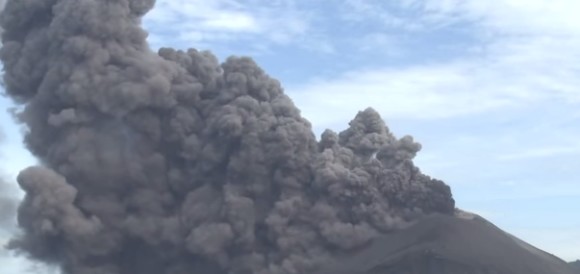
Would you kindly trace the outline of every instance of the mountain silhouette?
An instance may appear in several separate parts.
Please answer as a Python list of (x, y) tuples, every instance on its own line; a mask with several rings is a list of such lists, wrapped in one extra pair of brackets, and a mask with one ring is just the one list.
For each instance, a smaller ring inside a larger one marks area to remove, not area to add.
[(318, 274), (572, 274), (579, 273), (573, 267), (562, 260), (531, 245), (505, 232), (488, 221), (477, 215), (459, 211), (455, 216), (451, 216), (436, 214), (428, 217), (403, 230), (382, 237), (360, 250), (346, 254), (335, 263)]
[(570, 265), (577, 269), (577, 272), (580, 273), (580, 260), (577, 260), (573, 262), (570, 262)]

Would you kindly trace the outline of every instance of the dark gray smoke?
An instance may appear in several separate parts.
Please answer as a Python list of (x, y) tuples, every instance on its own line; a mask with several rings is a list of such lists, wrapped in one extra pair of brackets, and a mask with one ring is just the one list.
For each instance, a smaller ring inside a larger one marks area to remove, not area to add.
[(61, 264), (65, 274), (125, 274), (246, 273), (275, 274), (307, 273), (341, 253), (364, 245), (375, 236), (395, 230), (432, 211), (452, 214), (454, 206), (449, 187), (442, 182), (421, 174), (411, 161), (421, 146), (410, 137), (397, 139), (390, 133), (378, 113), (371, 109), (360, 112), (343, 133), (325, 131), (318, 143), (309, 123), (284, 93), (279, 82), (271, 78), (249, 58), (231, 57), (221, 64), (210, 52), (194, 50), (180, 51), (167, 48), (152, 53), (146, 42), (147, 33), (140, 26), (140, 18), (154, 6), (154, 0), (8, 0), (0, 21), (3, 30), (1, 56), (5, 69), (6, 94), (25, 107), (17, 116), (29, 129), (25, 137), (26, 146), (43, 164), (21, 171), (17, 181), (26, 194), (18, 210), (18, 222), (24, 233), (9, 245), (37, 260)]

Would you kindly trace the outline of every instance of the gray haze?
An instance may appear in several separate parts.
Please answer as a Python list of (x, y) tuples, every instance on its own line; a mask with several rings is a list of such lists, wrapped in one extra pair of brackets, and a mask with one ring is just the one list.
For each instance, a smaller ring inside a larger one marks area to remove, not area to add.
[[(0, 0), (0, 13), (2, 12), (6, 3), (6, 0)], [(0, 36), (3, 32), (3, 30), (0, 26)]]
[[(15, 184), (11, 184), (8, 178), (3, 174), (3, 170), (0, 169), (0, 239), (4, 236), (3, 234), (7, 232), (12, 231), (14, 227), (14, 220), (18, 203), (16, 196)], [(3, 130), (2, 125), (0, 125), (0, 144), (2, 144), (4, 140), (5, 136)], [(6, 161), (7, 159), (6, 155), (0, 155), (0, 161)]]
[(16, 194), (14, 188), (4, 176), (0, 172), (0, 234), (7, 232), (12, 230), (14, 226), (14, 219), (16, 212), (18, 202), (16, 198), (15, 199)]
[(341, 253), (364, 245), (377, 236), (403, 227), (425, 214), (433, 212), (453, 214), (454, 204), (449, 187), (442, 182), (421, 174), (411, 161), (421, 146), (408, 136), (398, 140), (391, 134), (377, 112), (370, 108), (360, 112), (342, 133), (327, 131), (317, 141), (308, 122), (284, 93), (279, 82), (271, 78), (248, 57), (231, 57), (221, 63), (209, 52), (195, 50), (177, 51), (166, 47), (153, 53), (146, 42), (147, 33), (140, 26), (141, 17), (154, 6), (154, 0), (8, 0), (0, 19), (3, 46), (0, 54), (5, 70), (6, 94), (25, 107), (17, 118), (29, 128), (25, 138), (26, 146), (43, 164), (21, 171), (17, 183), (27, 193), (18, 210), (18, 222), (24, 234), (13, 239), (10, 246), (37, 260), (61, 265), (65, 274), (125, 274), (246, 273), (275, 274), (307, 273)]

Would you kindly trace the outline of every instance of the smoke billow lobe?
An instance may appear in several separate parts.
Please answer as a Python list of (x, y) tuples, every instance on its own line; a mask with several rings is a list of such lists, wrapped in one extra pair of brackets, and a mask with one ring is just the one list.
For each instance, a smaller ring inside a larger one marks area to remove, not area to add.
[(23, 251), (38, 260), (61, 264), (65, 273), (83, 274), (112, 273), (236, 273), (285, 274), (310, 272), (338, 254), (364, 245), (375, 236), (395, 230), (425, 214), (433, 212), (453, 213), (454, 203), (448, 186), (421, 173), (411, 162), (421, 146), (410, 137), (396, 139), (373, 108), (361, 111), (341, 134), (326, 130), (317, 141), (308, 122), (284, 93), (279, 82), (271, 78), (248, 57), (231, 57), (221, 63), (209, 52), (192, 49), (185, 51), (164, 48), (152, 53), (146, 42), (147, 33), (140, 26), (141, 17), (154, 6), (154, 0), (8, 0), (0, 19), (3, 46), (0, 54), (5, 70), (6, 94), (24, 106), (18, 117), (29, 129), (25, 137), (26, 146), (42, 162), (42, 167), (31, 167), (21, 172), (17, 180), (26, 195), (18, 210), (18, 222), (24, 233), (11, 242), (11, 247)]

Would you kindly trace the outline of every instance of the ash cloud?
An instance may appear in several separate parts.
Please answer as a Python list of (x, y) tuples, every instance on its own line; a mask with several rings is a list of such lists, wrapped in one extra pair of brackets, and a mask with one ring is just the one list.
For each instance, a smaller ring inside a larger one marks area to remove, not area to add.
[(370, 108), (358, 113), (345, 131), (338, 133), (327, 130), (317, 142), (310, 125), (283, 90), (280, 83), (269, 76), (248, 57), (231, 57), (221, 63), (209, 52), (192, 49), (185, 51), (163, 48), (156, 53), (149, 48), (140, 20), (156, 3), (152, 0), (8, 0), (0, 19), (3, 30), (0, 54), (5, 70), (6, 94), (24, 106), (17, 118), (29, 128), (24, 143), (43, 165), (22, 170), (17, 181), (26, 194), (18, 209), (18, 221), (23, 233), (12, 240), (9, 247), (23, 252), (36, 260), (59, 264), (64, 273), (84, 274), (181, 273), (283, 274), (311, 272), (341, 253), (363, 246), (375, 237), (403, 227), (424, 215), (434, 212), (453, 214), (454, 203), (448, 186), (421, 173), (411, 162), (421, 146), (408, 136), (398, 139), (391, 134), (378, 113)]

